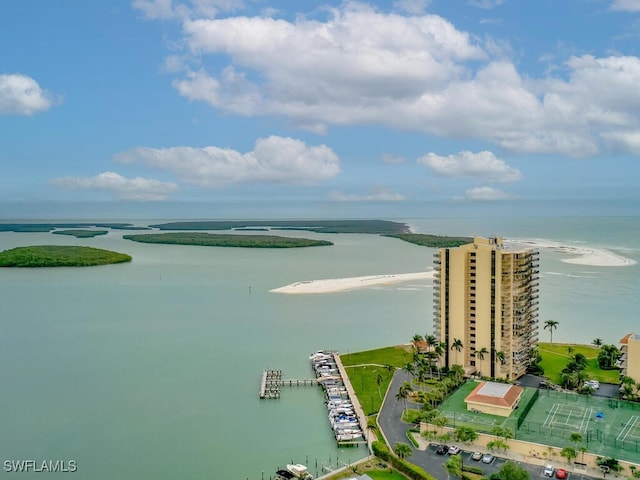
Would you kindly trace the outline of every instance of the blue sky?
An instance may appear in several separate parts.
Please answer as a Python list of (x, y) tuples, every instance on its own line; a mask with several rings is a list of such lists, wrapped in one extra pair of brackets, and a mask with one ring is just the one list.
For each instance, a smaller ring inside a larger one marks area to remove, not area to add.
[(407, 0), (370, 2), (237, 0), (3, 0), (0, 23), (0, 217), (93, 216), (299, 217), (314, 216), (394, 217), (437, 216), (443, 212), (508, 214), (527, 204), (529, 213), (638, 214), (640, 166), (640, 0)]

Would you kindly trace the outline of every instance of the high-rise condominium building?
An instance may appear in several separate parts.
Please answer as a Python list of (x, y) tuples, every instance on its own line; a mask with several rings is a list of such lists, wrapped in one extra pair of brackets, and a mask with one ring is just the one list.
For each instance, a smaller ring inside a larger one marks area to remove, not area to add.
[(628, 334), (620, 340), (621, 346), (620, 350), (622, 354), (620, 359), (621, 375), (630, 377), (635, 380), (636, 384), (640, 383), (640, 335), (631, 333)]
[(462, 365), (467, 373), (476, 373), (494, 378), (516, 379), (525, 374), (530, 361), (532, 349), (538, 345), (538, 252), (530, 248), (506, 248), (501, 237), (487, 238), (475, 237), (473, 242), (456, 248), (444, 248), (434, 255), (435, 270), (434, 287), (434, 334), (446, 347), (444, 354), (445, 364), (449, 367), (455, 364)]

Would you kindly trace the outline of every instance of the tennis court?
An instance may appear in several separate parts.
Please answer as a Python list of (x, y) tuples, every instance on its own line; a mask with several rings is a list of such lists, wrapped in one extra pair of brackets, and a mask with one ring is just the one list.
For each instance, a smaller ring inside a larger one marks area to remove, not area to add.
[[(517, 439), (562, 447), (571, 446), (577, 449), (584, 446), (589, 452), (604, 456), (609, 456), (638, 463), (640, 459), (640, 404), (602, 397), (578, 395), (571, 392), (541, 391), (525, 418), (521, 421), (516, 433)], [(583, 442), (573, 443), (568, 439), (573, 433), (578, 433), (583, 437)]]
[(547, 428), (556, 428), (569, 429), (573, 432), (586, 433), (591, 418), (594, 414), (593, 408), (575, 404), (555, 403), (549, 412), (543, 424)]

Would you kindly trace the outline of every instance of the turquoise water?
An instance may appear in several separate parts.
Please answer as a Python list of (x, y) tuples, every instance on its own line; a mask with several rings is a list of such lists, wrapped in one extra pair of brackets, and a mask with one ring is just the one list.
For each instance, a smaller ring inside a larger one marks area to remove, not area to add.
[[(0, 371), (2, 424), (0, 439), (1, 460), (75, 460), (79, 466), (75, 478), (100, 479), (222, 478), (255, 480), (271, 476), (277, 467), (293, 461), (309, 464), (313, 473), (325, 464), (349, 462), (365, 454), (364, 450), (335, 448), (320, 391), (312, 387), (285, 389), (280, 400), (259, 401), (257, 392), (263, 368), (283, 368), (286, 377), (310, 377), (308, 353), (324, 347), (347, 352), (407, 342), (414, 334), (431, 332), (432, 285), (425, 281), (326, 295), (277, 295), (268, 290), (301, 280), (422, 271), (431, 267), (433, 250), (374, 235), (318, 235), (300, 231), (300, 236), (334, 240), (334, 247), (285, 250), (232, 249), (138, 244), (121, 239), (123, 232), (114, 231), (103, 237), (81, 240), (48, 234), (0, 233), (0, 250), (27, 244), (82, 244), (129, 253), (135, 258), (131, 264), (77, 269), (0, 269)], [(541, 320), (552, 318), (560, 322), (553, 340), (587, 342), (598, 336), (611, 344), (638, 326), (636, 318), (640, 304), (640, 267), (588, 267), (562, 263), (563, 254), (544, 250), (541, 256)], [(603, 247), (639, 261), (639, 218), (610, 218), (438, 220), (405, 220), (419, 232), (461, 234), (501, 234), (506, 237), (537, 238)]]

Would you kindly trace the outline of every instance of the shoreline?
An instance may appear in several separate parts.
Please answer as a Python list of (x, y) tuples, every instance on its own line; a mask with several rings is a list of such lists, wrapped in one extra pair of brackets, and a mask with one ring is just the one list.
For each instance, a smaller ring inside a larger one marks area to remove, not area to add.
[(636, 265), (636, 261), (614, 253), (606, 249), (600, 248), (573, 246), (547, 240), (529, 240), (505, 239), (507, 243), (528, 246), (540, 249), (550, 249), (565, 254), (575, 256), (572, 258), (561, 259), (561, 262), (588, 266), (609, 267), (618, 267)]
[(290, 294), (310, 294), (333, 293), (358, 289), (381, 285), (387, 285), (415, 280), (419, 280), (432, 279), (435, 271), (431, 271), (400, 274), (386, 274), (332, 279), (310, 280), (297, 282), (270, 290), (271, 293)]
[[(335, 293), (360, 289), (382, 285), (387, 285), (415, 280), (431, 280), (434, 276), (434, 270), (423, 272), (396, 274), (386, 274), (341, 278), (308, 280), (296, 282), (268, 291), (273, 293), (286, 294), (312, 294)], [(622, 256), (605, 249), (589, 247), (572, 246), (546, 240), (528, 240), (504, 239), (507, 244), (552, 250), (575, 257), (560, 260), (565, 263), (599, 267), (619, 267), (635, 265), (636, 261)]]

